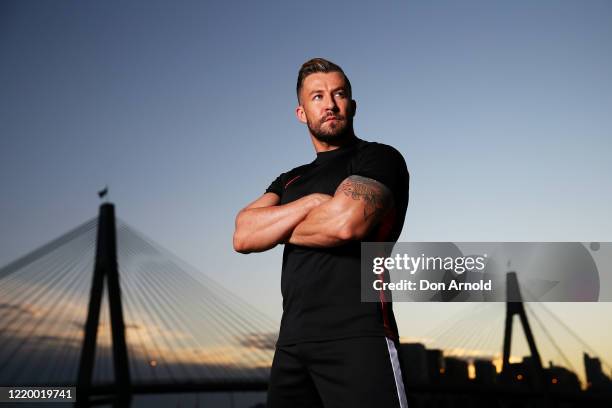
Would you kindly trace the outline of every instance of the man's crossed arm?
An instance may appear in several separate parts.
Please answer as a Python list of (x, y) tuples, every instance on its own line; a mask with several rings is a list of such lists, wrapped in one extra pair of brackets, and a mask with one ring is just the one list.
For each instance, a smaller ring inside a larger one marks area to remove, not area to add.
[(323, 194), (311, 194), (286, 205), (278, 205), (280, 197), (273, 193), (267, 193), (240, 211), (236, 219), (236, 229), (234, 235), (234, 247), (236, 251), (244, 253), (264, 251), (285, 242), (308, 247), (331, 247), (340, 245), (348, 241), (362, 239), (375, 227), (393, 206), (392, 194), (388, 188), (376, 180), (356, 175), (352, 175), (345, 179), (337, 189), (333, 197)]

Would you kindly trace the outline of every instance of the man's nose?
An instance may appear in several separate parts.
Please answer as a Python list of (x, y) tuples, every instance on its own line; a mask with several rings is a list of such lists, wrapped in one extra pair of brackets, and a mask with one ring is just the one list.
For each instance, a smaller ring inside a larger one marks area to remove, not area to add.
[(326, 101), (325, 106), (326, 110), (338, 111), (338, 107), (332, 95), (330, 95), (326, 97)]

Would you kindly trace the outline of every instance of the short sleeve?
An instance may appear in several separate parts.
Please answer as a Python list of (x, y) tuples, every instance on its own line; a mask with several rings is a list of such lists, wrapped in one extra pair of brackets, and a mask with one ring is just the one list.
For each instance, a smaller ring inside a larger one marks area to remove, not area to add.
[(267, 193), (274, 193), (278, 195), (280, 197), (282, 197), (283, 188), (283, 184), (282, 177), (283, 179), (283, 174), (282, 174), (276, 178), (265, 191)]
[(372, 143), (362, 149), (353, 166), (353, 174), (373, 179), (380, 182), (392, 191), (397, 202), (407, 201), (408, 192), (409, 176), (405, 161), (401, 153), (392, 147), (387, 145), (376, 143)]

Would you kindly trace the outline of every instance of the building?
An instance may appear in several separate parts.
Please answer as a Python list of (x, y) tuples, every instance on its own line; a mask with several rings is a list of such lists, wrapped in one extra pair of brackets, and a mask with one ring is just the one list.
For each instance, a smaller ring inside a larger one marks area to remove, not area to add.
[(595, 391), (612, 391), (612, 384), (609, 377), (608, 377), (603, 373), (600, 360), (597, 358), (591, 357), (586, 353), (583, 354), (584, 360), (585, 371), (587, 382), (587, 389)]
[(420, 343), (404, 343), (399, 346), (400, 363), (402, 366), (402, 370), (406, 383), (420, 385), (429, 383), (428, 354), (424, 345)]
[(496, 367), (490, 360), (478, 359), (474, 361), (475, 376), (474, 383), (485, 386), (492, 385), (496, 383), (497, 376)]

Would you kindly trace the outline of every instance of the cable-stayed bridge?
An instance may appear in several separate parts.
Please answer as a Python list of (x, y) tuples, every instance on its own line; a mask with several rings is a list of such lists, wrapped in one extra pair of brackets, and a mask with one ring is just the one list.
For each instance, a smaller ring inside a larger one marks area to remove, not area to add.
[[(47, 386), (77, 386), (82, 406), (100, 396), (110, 396), (125, 406), (133, 393), (266, 390), (277, 330), (276, 323), (121, 220), (115, 220), (113, 205), (101, 205), (100, 217), (90, 220), (40, 248), (0, 269), (0, 385)], [(447, 347), (447, 352), (426, 349), (421, 345), (405, 345), (403, 358), (408, 390), (416, 406), (426, 406), (433, 394), (448, 394), (451, 401), (457, 401), (456, 395), (522, 395), (526, 398), (546, 398), (554, 391), (562, 391), (554, 401), (597, 406), (612, 401), (607, 393), (594, 395), (577, 390), (567, 393), (570, 374), (578, 371), (546, 328), (550, 321), (560, 325), (594, 357), (598, 354), (542, 304), (514, 302), (506, 304), (490, 303), (478, 304), (474, 313), (451, 317), (448, 322), (434, 329), (429, 336)], [(527, 362), (513, 361), (510, 350), (514, 317), (520, 318), (530, 356)], [(566, 366), (544, 368), (534, 333), (543, 333)], [(500, 350), (496, 370), (481, 362), (483, 350)], [(591, 364), (591, 376), (605, 384), (605, 377), (598, 377), (597, 368)], [(509, 287), (519, 283), (509, 274)], [(445, 400), (440, 403), (445, 406), (464, 406), (450, 404)], [(472, 363), (469, 379), (467, 360)], [(534, 331), (528, 321), (536, 321)]]
[[(128, 371), (131, 389), (161, 392), (188, 390), (265, 390), (277, 331), (277, 324), (213, 281), (201, 274), (121, 220), (116, 221), (116, 262), (119, 274)], [(98, 223), (98, 218), (89, 221), (29, 254), (0, 269), (0, 385), (75, 385), (83, 378), (83, 355), (91, 353), (91, 393), (107, 392), (120, 372), (115, 366), (123, 363), (114, 359), (111, 311), (110, 303), (115, 299), (104, 294), (113, 292), (109, 280), (102, 280), (103, 286), (96, 291), (102, 296), (96, 312), (99, 316), (93, 349), (84, 350), (84, 332), (89, 312), (91, 317), (92, 272), (105, 270), (99, 264), (108, 262), (107, 254), (100, 254)], [(101, 213), (113, 207), (104, 204)]]

